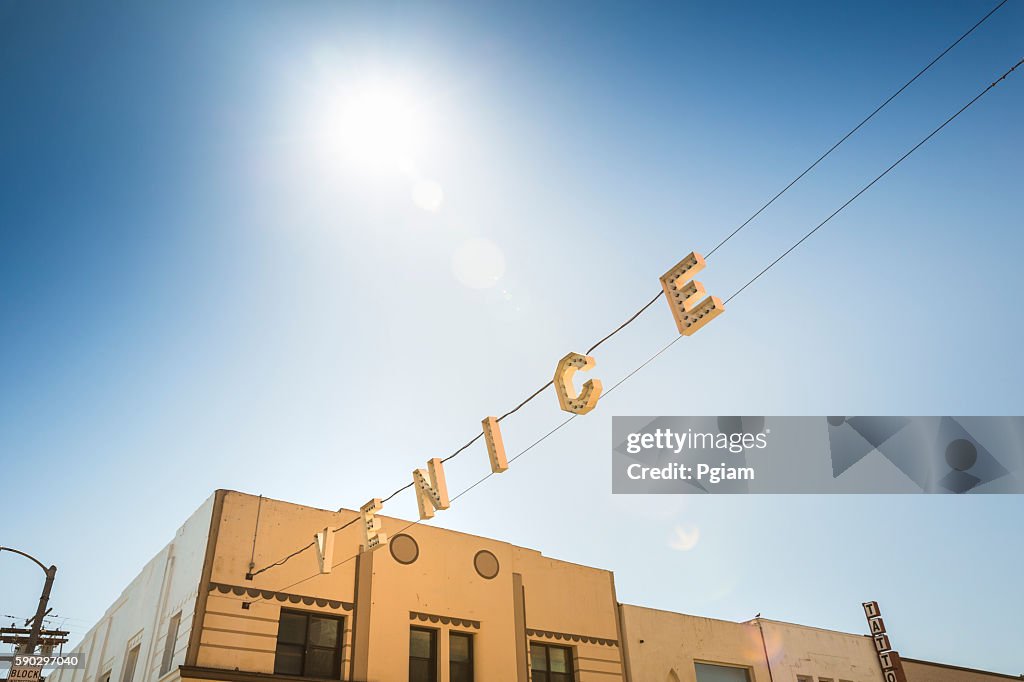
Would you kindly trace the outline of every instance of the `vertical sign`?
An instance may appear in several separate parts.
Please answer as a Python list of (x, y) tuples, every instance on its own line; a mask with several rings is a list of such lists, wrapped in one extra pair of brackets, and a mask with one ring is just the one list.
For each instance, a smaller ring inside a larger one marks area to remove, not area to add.
[(869, 627), (869, 631), (877, 653), (885, 682), (908, 682), (898, 652), (893, 650), (877, 602), (871, 601), (862, 604)]

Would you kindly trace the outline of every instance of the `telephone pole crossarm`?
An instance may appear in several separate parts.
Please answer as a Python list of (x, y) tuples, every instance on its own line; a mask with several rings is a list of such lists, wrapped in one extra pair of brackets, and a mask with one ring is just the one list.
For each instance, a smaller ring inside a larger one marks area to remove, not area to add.
[(29, 559), (38, 565), (44, 572), (46, 577), (36, 613), (32, 621), (32, 626), (26, 643), (26, 654), (33, 654), (39, 641), (43, 618), (47, 611), (47, 605), (57, 570), (55, 565), (46, 566), (40, 561), (28, 553), (10, 547), (0, 546), (0, 552), (6, 551), (18, 554)]

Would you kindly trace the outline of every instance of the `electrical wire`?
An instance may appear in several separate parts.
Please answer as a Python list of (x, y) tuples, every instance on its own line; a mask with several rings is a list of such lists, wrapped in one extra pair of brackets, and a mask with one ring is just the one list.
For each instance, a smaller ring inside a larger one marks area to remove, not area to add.
[[(862, 127), (961, 42), (979, 27), (1009, 0), (1001, 0), (998, 4), (934, 58), (812, 163), (707, 253), (707, 259), (742, 230)], [(659, 292), (615, 329), (587, 349), (587, 356), (634, 321), (660, 298), (663, 292)], [(553, 381), (549, 381), (512, 409), (497, 418), (498, 423), (516, 412), (553, 385)], [(445, 463), (453, 459), (478, 441), (484, 435), (481, 431), (459, 448), (440, 460)], [(252, 577), (283, 563), (316, 544), (312, 543), (282, 559), (248, 574)], [(413, 487), (412, 481), (400, 487), (381, 500), (382, 504), (389, 501), (399, 494)], [(790, 252), (788, 251), (756, 276), (755, 280)], [(804, 238), (808, 237), (832, 217), (830, 217)], [(726, 303), (738, 294), (742, 288), (725, 301)], [(799, 246), (800, 241), (789, 250)], [(837, 213), (846, 207), (845, 203)], [(336, 532), (349, 525), (338, 528)]]
[[(627, 374), (602, 394), (606, 397), (622, 384), (653, 361), (685, 336), (679, 335), (634, 369)], [(510, 464), (526, 454), (580, 415), (572, 414), (521, 451), (508, 460)], [(452, 503), (495, 475), (493, 470), (451, 498)], [(316, 573), (274, 591), (283, 592), (316, 577), (322, 574)], [(395, 535), (401, 534), (420, 523), (421, 519), (417, 519), (398, 530)], [(360, 553), (356, 553), (337, 563), (332, 565), (332, 570), (356, 558)], [(262, 597), (250, 602), (246, 600), (239, 600), (251, 605), (263, 601)], [(344, 525), (349, 526), (360, 517), (356, 518)]]
[(859, 197), (955, 119), (1005, 79), (1020, 66), (1024, 63), (1023, 58), (989, 85), (971, 100), (920, 141), (844, 203), (824, 220), (808, 232), (739, 289), (726, 299), (725, 304), (732, 300), (776, 265)]
[[(510, 464), (531, 450), (580, 415), (573, 414), (510, 459)], [(450, 498), (450, 503), (455, 501), (494, 475), (494, 471), (489, 473), (454, 496)], [(316, 577), (321, 573), (315, 573), (279, 589), (273, 592), (283, 592)], [(396, 535), (400, 534), (419, 524), (422, 519), (418, 519), (409, 523), (397, 531)], [(356, 558), (360, 553), (356, 553), (337, 563), (332, 565), (332, 569), (339, 567)], [(251, 605), (264, 601), (262, 597), (252, 601), (238, 600)], [(633, 375), (636, 370), (626, 377)], [(352, 524), (351, 520), (346, 526)]]
[(707, 259), (742, 230), (759, 215), (848, 139), (935, 64), (940, 60), (1005, 4), (1009, 0), (1002, 0), (998, 4), (969, 29), (951, 44), (867, 116), (848, 132), (823, 154), (741, 224), (713, 248), (708, 253), (705, 257)]

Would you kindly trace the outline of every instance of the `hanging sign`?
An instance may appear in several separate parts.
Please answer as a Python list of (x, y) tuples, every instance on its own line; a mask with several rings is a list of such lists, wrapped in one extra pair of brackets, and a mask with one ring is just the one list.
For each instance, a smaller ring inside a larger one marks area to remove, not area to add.
[[(705, 267), (705, 259), (697, 252), (692, 252), (660, 277), (660, 282), (679, 334), (691, 336), (724, 311), (724, 304), (716, 296), (708, 296), (703, 284), (692, 278)], [(571, 351), (557, 363), (552, 381), (560, 409), (578, 415), (588, 414), (596, 407), (602, 392), (601, 379), (591, 377), (577, 392), (572, 377), (579, 371), (589, 371), (597, 364), (593, 357)], [(442, 458), (431, 458), (426, 469), (415, 469), (412, 473), (420, 520), (432, 519), (436, 510), (447, 510), (450, 504)], [(492, 473), (498, 474), (507, 470), (509, 466), (498, 418), (491, 416), (482, 420), (482, 432), (487, 448)], [(364, 530), (364, 541), (360, 551), (372, 551), (387, 543), (387, 536), (381, 532), (381, 522), (376, 516), (384, 509), (381, 500), (375, 497), (360, 508)], [(330, 572), (330, 556), (333, 549), (331, 528), (315, 535), (318, 562), (322, 573)], [(882, 644), (889, 647), (886, 639)]]

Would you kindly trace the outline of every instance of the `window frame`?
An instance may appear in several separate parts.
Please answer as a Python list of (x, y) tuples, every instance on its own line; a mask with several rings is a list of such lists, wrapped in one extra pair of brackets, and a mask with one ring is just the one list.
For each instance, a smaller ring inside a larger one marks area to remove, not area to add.
[[(718, 661), (694, 660), (694, 674), (696, 679), (698, 675), (698, 670), (697, 666), (701, 665), (726, 669), (731, 669), (743, 671), (747, 682), (753, 682), (754, 678), (753, 670), (751, 666), (747, 665), (732, 663)], [(809, 681), (814, 682), (813, 679)]]
[[(313, 679), (340, 680), (343, 663), (344, 635), (345, 629), (345, 617), (314, 611), (307, 611), (281, 608), (278, 620), (278, 632), (275, 644), (274, 675), (280, 675), (288, 677), (301, 677)], [(304, 639), (302, 644), (287, 642), (283, 644), (288, 647), (302, 647), (301, 664), (301, 671), (297, 674), (278, 671), (278, 657), (281, 644), (280, 636), (281, 622), (285, 614), (297, 616), (302, 616), (305, 620)], [(314, 618), (336, 621), (337, 625), (337, 633), (335, 643), (333, 647), (312, 644), (311, 629)], [(308, 664), (310, 653), (315, 650), (320, 651), (333, 651), (334, 658), (330, 675), (326, 677), (310, 675), (308, 671)]]
[(180, 628), (182, 612), (178, 612), (169, 617), (165, 638), (164, 645), (159, 672), (160, 677), (171, 671)]
[[(530, 675), (533, 682), (551, 682), (551, 674), (565, 675), (567, 680), (576, 681), (575, 652), (575, 648), (571, 646), (567, 646), (538, 641), (529, 641), (529, 647), (541, 647), (545, 649), (545, 670), (536, 670), (534, 666), (531, 653)], [(550, 657), (549, 653), (553, 648), (566, 651), (567, 671), (564, 673), (555, 672), (550, 669)], [(539, 677), (537, 673), (543, 674), (543, 677)]]
[[(459, 663), (468, 665), (469, 675), (468, 682), (474, 682), (475, 676), (474, 633), (457, 630), (448, 630), (449, 644), (449, 680), (454, 680), (452, 666)], [(452, 649), (451, 644), (452, 638), (460, 637), (466, 639), (468, 644), (468, 657), (466, 661), (461, 661), (457, 662), (452, 659), (451, 651)]]
[(127, 650), (124, 661), (124, 665), (121, 672), (121, 682), (133, 682), (136, 670), (139, 664), (139, 656), (141, 652), (141, 642), (137, 642)]
[(409, 626), (410, 640), (413, 632), (424, 632), (430, 634), (430, 656), (426, 659), (418, 656), (414, 657), (410, 646), (408, 658), (411, 667), (412, 659), (428, 661), (429, 678), (428, 682), (438, 682), (440, 678), (440, 673), (439, 630), (435, 628), (422, 627), (418, 626)]

